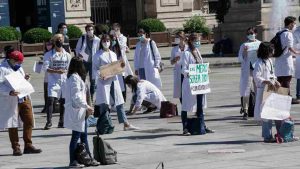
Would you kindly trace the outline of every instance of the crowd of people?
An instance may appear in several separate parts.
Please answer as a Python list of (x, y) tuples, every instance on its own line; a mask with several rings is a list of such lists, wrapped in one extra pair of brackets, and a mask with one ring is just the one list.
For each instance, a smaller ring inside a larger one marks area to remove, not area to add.
[[(121, 26), (116, 22), (111, 27), (111, 31), (98, 37), (94, 33), (94, 27), (91, 23), (85, 26), (85, 34), (80, 37), (73, 55), (70, 47), (67, 32), (67, 27), (66, 23), (60, 23), (55, 35), (45, 43), (45, 53), (43, 57), (43, 69), (45, 73), (44, 84), (44, 90), (45, 106), (43, 110), (47, 115), (45, 130), (50, 130), (53, 124), (52, 117), (55, 107), (55, 100), (60, 102), (58, 128), (67, 128), (72, 130), (72, 135), (69, 147), (70, 158), (69, 165), (73, 167), (82, 167), (75, 158), (75, 151), (79, 140), (85, 144), (88, 153), (93, 160), (89, 149), (87, 131), (87, 118), (94, 113), (102, 114), (116, 110), (118, 122), (123, 124), (124, 131), (140, 129), (130, 123), (126, 116), (135, 114), (144, 107), (146, 108), (145, 114), (161, 108), (161, 102), (167, 100), (161, 91), (162, 85), (160, 74), (163, 70), (160, 53), (155, 42), (150, 37), (150, 31), (142, 28), (138, 29), (139, 40), (134, 53), (134, 70), (132, 70), (126, 55), (129, 51), (127, 44), (127, 39), (121, 32)], [(262, 97), (265, 86), (276, 88), (282, 86), (290, 89), (290, 83), (294, 72), (293, 55), (300, 56), (300, 27), (295, 30), (295, 17), (288, 17), (284, 20), (285, 27), (280, 33), (280, 39), (284, 50), (281, 56), (277, 57), (273, 66), (272, 58), (274, 50), (270, 42), (262, 42), (256, 39), (257, 31), (255, 27), (250, 27), (247, 31), (247, 41), (241, 45), (238, 57), (241, 63), (241, 72), (240, 89), (242, 112), (245, 120), (248, 116), (249, 95), (252, 89), (256, 94), (255, 110), (254, 114), (255, 120), (262, 120), (262, 135), (265, 142), (274, 142), (272, 131), (272, 121), (260, 119)], [(23, 124), (23, 131), (25, 146), (23, 153), (40, 153), (43, 151), (33, 146), (31, 138), (34, 125), (34, 115), (29, 95), (21, 98), (18, 97), (19, 93), (8, 86), (5, 77), (13, 72), (19, 72), (27, 81), (31, 77), (23, 71), (22, 65), (24, 58), (23, 54), (8, 46), (5, 50), (5, 57), (0, 66), (0, 102), (4, 103), (0, 117), (0, 129), (8, 129), (14, 156), (23, 155), (19, 145), (18, 128)], [(214, 131), (206, 126), (204, 118), (206, 105), (206, 94), (193, 95), (190, 88), (189, 77), (189, 65), (204, 63), (200, 50), (200, 34), (192, 33), (187, 37), (184, 31), (177, 31), (175, 41), (176, 45), (171, 49), (170, 62), (174, 67), (173, 76), (174, 80), (173, 87), (173, 97), (178, 98), (181, 104), (181, 115), (183, 135), (187, 136), (191, 134), (188, 129), (188, 112), (196, 113), (200, 129), (199, 134), (214, 133)], [(124, 72), (110, 77), (103, 76), (100, 72), (100, 68), (116, 61), (121, 61)], [(126, 96), (127, 86), (132, 92), (129, 111), (125, 112), (124, 104), (128, 100)], [(300, 99), (300, 70), (296, 69), (297, 87), (297, 99)], [(275, 121), (277, 131), (282, 121)], [(94, 160), (91, 165), (96, 166), (100, 163)], [(296, 67), (299, 67), (300, 61), (297, 57)], [(254, 59), (248, 55), (255, 55)]]

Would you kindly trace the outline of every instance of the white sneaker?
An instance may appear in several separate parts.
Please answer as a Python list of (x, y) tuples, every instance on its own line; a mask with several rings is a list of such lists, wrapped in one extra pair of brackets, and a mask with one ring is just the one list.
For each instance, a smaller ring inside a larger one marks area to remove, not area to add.
[(124, 125), (124, 131), (136, 130), (140, 130), (140, 128), (138, 127), (136, 127), (130, 124), (130, 125), (126, 127)]

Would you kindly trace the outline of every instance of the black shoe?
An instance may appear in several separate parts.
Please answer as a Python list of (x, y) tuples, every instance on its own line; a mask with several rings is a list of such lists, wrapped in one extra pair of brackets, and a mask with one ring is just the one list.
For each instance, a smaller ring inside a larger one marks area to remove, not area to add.
[(183, 136), (190, 136), (191, 135), (190, 131), (189, 133), (187, 129), (184, 129), (183, 132)]
[(22, 153), (20, 148), (15, 148), (13, 151), (13, 156), (22, 156)]
[(215, 133), (215, 130), (209, 129), (211, 128), (206, 127), (205, 130), (206, 133)]
[(86, 166), (82, 164), (79, 164), (76, 160), (74, 161), (70, 164), (69, 163), (69, 168), (83, 168)]
[(148, 107), (146, 111), (143, 112), (143, 114), (147, 114), (152, 112), (156, 110), (158, 108), (154, 107)]
[(64, 123), (63, 122), (59, 122), (58, 124), (58, 128), (64, 128)]
[(272, 138), (268, 139), (264, 139), (264, 143), (276, 143), (277, 142), (275, 138)]
[(52, 123), (50, 122), (51, 123), (46, 123), (45, 128), (44, 126), (44, 130), (48, 130), (52, 127)]
[(244, 113), (243, 116), (243, 120), (248, 120), (248, 113)]
[(33, 146), (28, 146), (30, 147), (26, 147), (25, 146), (24, 151), (23, 153), (26, 154), (37, 154), (42, 152), (42, 150), (40, 149), (38, 149)]
[(90, 166), (99, 166), (100, 164), (101, 163), (92, 158), (92, 163), (91, 161)]

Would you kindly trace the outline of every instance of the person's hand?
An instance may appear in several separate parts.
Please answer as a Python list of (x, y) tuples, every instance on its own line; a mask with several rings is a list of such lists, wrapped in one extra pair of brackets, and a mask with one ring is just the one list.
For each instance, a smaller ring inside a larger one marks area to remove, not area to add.
[(139, 76), (138, 75), (138, 70), (135, 70), (135, 75)]
[(9, 95), (12, 96), (16, 96), (20, 94), (19, 92), (14, 91), (10, 91)]
[(175, 59), (176, 63), (177, 62), (180, 60), (180, 56), (176, 56)]
[(244, 46), (243, 55), (245, 57), (247, 57), (248, 51), (247, 53), (248, 49), (248, 46)]
[(94, 111), (94, 109), (92, 107), (88, 106), (87, 111), (88, 115), (93, 115)]
[(124, 68), (125, 66), (124, 60), (121, 64), (121, 67)]
[(56, 71), (58, 72), (56, 73), (60, 74), (64, 74), (66, 71), (62, 69)]
[(100, 79), (105, 80), (106, 79), (102, 74), (98, 75), (100, 76)]
[(279, 83), (276, 79), (275, 81), (275, 86), (278, 90), (279, 87), (281, 87), (280, 81)]
[(30, 79), (30, 74), (26, 73), (25, 75), (25, 79), (28, 80)]

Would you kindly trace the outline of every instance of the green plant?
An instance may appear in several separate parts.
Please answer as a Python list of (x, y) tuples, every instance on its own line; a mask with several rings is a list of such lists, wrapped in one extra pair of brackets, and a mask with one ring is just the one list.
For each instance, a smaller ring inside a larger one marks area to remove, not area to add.
[(206, 21), (203, 17), (199, 16), (194, 16), (192, 17), (188, 20), (186, 22), (183, 26), (184, 27), (184, 31), (190, 33), (194, 32), (197, 33), (201, 33), (205, 36), (209, 34), (210, 33), (210, 29), (206, 26)]
[(224, 23), (224, 17), (228, 12), (228, 11), (231, 6), (231, 1), (229, 0), (218, 0), (216, 14), (216, 19), (217, 19), (219, 23)]
[(82, 32), (81, 29), (74, 25), (68, 25), (67, 28), (68, 28), (68, 32), (67, 34), (70, 40), (71, 39), (76, 39), (81, 37), (82, 36)]
[(146, 31), (153, 32), (162, 32), (166, 31), (166, 28), (164, 24), (158, 19), (148, 18), (149, 19), (144, 19), (139, 22), (138, 24), (138, 28), (142, 28)]
[(12, 41), (17, 40), (16, 36), (15, 36), (14, 32), (6, 27), (0, 27), (0, 41)]
[(99, 37), (99, 35), (108, 33), (110, 28), (109, 27), (108, 25), (104, 24), (97, 24), (95, 27), (96, 33), (95, 31), (96, 35), (98, 35)]
[(15, 33), (16, 40), (21, 40), (22, 34), (21, 36), (21, 32), (17, 31), (16, 28), (9, 26), (5, 26), (2, 28), (6, 28), (12, 31), (13, 31), (14, 35)]
[(45, 41), (46, 41), (51, 38), (52, 34), (46, 29), (40, 28), (34, 28), (30, 29), (26, 32), (25, 33), (23, 37), (23, 41), (26, 43), (41, 43)]

